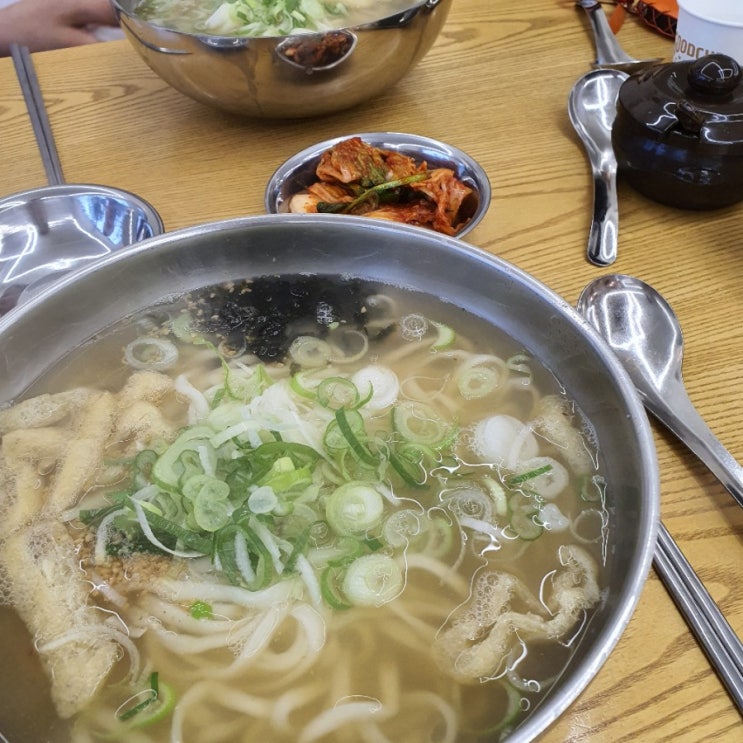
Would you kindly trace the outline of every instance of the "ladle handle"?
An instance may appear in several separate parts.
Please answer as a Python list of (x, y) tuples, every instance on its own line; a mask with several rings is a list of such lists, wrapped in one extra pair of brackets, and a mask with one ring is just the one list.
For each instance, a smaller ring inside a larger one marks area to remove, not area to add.
[(739, 506), (743, 507), (743, 468), (712, 432), (690, 400), (681, 380), (675, 380), (664, 387), (663, 396), (643, 394), (645, 407), (685, 443), (690, 450), (704, 463), (730, 493)]
[(11, 44), (10, 49), (15, 69), (29, 114), (49, 185), (60, 185), (65, 182), (59, 158), (45, 106), (31, 56), (27, 47)]
[(593, 216), (589, 233), (587, 251), (587, 257), (590, 262), (599, 266), (608, 266), (616, 260), (617, 256), (618, 228), (618, 200), (616, 184), (616, 168), (609, 168), (593, 172), (594, 190)]
[(599, 2), (592, 0), (578, 0), (577, 4), (583, 7), (588, 17), (594, 38), (597, 56), (596, 61), (596, 66), (609, 65), (619, 65), (636, 61), (622, 49), (610, 26), (606, 16)]

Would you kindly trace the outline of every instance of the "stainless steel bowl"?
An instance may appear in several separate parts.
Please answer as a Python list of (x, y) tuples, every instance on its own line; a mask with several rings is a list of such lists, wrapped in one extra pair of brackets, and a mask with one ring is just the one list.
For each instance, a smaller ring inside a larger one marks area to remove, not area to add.
[[(345, 109), (376, 97), (396, 83), (428, 52), (445, 22), (452, 0), (411, 0), (409, 9), (374, 22), (345, 29), (351, 43), (341, 58), (316, 66), (298, 65), (286, 52), (288, 38), (299, 39), (300, 37), (274, 37), (266, 38), (214, 36), (173, 31), (142, 20), (132, 13), (138, 0), (112, 0), (122, 29), (135, 49), (156, 74), (177, 90), (210, 106), (239, 114), (262, 118), (299, 118), (323, 115)], [(308, 37), (302, 34), (301, 40), (307, 43)], [(321, 43), (323, 34), (314, 36)]]
[(202, 225), (152, 238), (91, 266), (67, 275), (0, 320), (0, 347), (13, 351), (0, 354), (0, 404), (17, 399), (38, 375), (120, 318), (187, 291), (227, 280), (277, 274), (313, 274), (354, 277), (401, 286), (439, 296), (503, 329), (539, 358), (556, 376), (593, 425), (606, 476), (610, 525), (606, 547), (606, 591), (577, 644), (568, 666), (545, 698), (509, 739), (514, 743), (534, 740), (576, 699), (605, 661), (626, 626), (636, 606), (651, 564), (659, 515), (658, 475), (650, 426), (631, 381), (597, 333), (566, 301), (519, 269), (460, 240), (416, 228), (357, 217), (322, 215), (287, 217), (272, 215)]
[(430, 168), (443, 167), (452, 169), (458, 178), (473, 189), (475, 196), (468, 223), (456, 235), (460, 238), (476, 227), (485, 215), (490, 205), (491, 187), (487, 174), (478, 162), (462, 151), (441, 141), (413, 134), (390, 132), (370, 132), (346, 135), (317, 143), (297, 153), (280, 165), (270, 178), (265, 191), (264, 203), (267, 213), (288, 213), (291, 196), (305, 189), (316, 180), (315, 172), (322, 153), (349, 137), (358, 137), (371, 146), (394, 151), (412, 157), (418, 162), (426, 162)]

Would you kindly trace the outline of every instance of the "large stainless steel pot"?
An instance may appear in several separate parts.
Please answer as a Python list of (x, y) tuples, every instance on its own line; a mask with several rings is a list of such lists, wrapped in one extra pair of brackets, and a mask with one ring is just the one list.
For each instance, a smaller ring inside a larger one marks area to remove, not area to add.
[(171, 86), (186, 95), (211, 107), (250, 117), (279, 119), (315, 117), (347, 109), (379, 96), (401, 80), (425, 55), (438, 37), (447, 17), (453, 0), (410, 0), (406, 9), (372, 22), (340, 30), (349, 43), (342, 53), (318, 64), (297, 64), (289, 51), (300, 46), (313, 46), (318, 50), (335, 46), (330, 40), (339, 31), (278, 37), (221, 36), (173, 31), (140, 18), (135, 14), (136, 0), (111, 0), (120, 24), (131, 45), (152, 70)]
[(647, 418), (630, 381), (601, 339), (567, 302), (514, 266), (457, 240), (416, 228), (355, 217), (331, 215), (272, 215), (207, 224), (151, 238), (60, 280), (0, 320), (0, 404), (17, 399), (35, 378), (64, 355), (122, 317), (189, 290), (226, 280), (280, 273), (340, 274), (404, 286), (443, 298), (501, 327), (538, 357), (556, 375), (594, 426), (609, 487), (608, 588), (566, 671), (541, 704), (510, 739), (517, 742), (532, 740), (570, 705), (602, 666), (633, 613), (650, 566), (659, 515), (659, 487), (653, 443)]

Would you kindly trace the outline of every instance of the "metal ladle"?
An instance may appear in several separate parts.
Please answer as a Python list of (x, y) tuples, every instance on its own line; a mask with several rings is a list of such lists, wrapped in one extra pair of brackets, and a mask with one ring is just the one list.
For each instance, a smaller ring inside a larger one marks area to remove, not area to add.
[[(743, 506), (743, 469), (712, 433), (691, 403), (682, 380), (683, 337), (678, 320), (667, 302), (651, 287), (637, 278), (613, 273), (595, 280), (582, 291), (578, 301), (578, 310), (601, 334), (627, 371), (645, 406), (695, 453), (721, 481), (739, 505)], [(743, 713), (743, 645), (663, 524), (661, 522), (654, 561), (655, 568), (739, 710)]]
[(576, 0), (576, 4), (584, 9), (588, 17), (594, 39), (597, 57), (592, 66), (599, 68), (607, 68), (625, 71), (631, 73), (660, 62), (662, 58), (636, 59), (627, 54), (621, 46), (611, 28), (600, 3), (595, 0)]
[(579, 309), (605, 338), (628, 372), (646, 407), (701, 459), (722, 483), (739, 505), (743, 507), (743, 468), (716, 438), (690, 401), (682, 380), (683, 335), (678, 320), (670, 306), (658, 292), (640, 280), (629, 276), (613, 274), (595, 280), (585, 288), (578, 302)]
[(26, 48), (12, 45), (11, 53), (43, 162), (49, 185), (10, 195), (0, 200), (0, 317), (50, 281), (69, 271), (110, 254), (114, 251), (162, 232), (164, 224), (155, 209), (148, 202), (125, 190), (90, 184), (66, 184), (30, 54)]
[(571, 90), (568, 101), (568, 112), (572, 124), (584, 144), (592, 170), (594, 191), (593, 204), (593, 214), (588, 238), (587, 259), (596, 265), (607, 266), (616, 261), (618, 236), (618, 201), (616, 181), (617, 163), (611, 140), (611, 132), (616, 113), (616, 102), (620, 87), (629, 75), (619, 70), (607, 69), (598, 69), (581, 76)]

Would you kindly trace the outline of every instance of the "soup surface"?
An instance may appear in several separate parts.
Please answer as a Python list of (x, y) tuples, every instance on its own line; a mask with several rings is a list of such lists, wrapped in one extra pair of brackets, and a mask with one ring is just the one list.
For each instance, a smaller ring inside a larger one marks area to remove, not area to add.
[(156, 307), (110, 329), (44, 377), (23, 400), (0, 411), (0, 560), (2, 595), (0, 658), (20, 676), (0, 705), (1, 735), (15, 741), (240, 742), (384, 741), (470, 743), (506, 738), (544, 695), (567, 661), (600, 596), (608, 527), (599, 455), (589, 426), (549, 372), (514, 341), (452, 305), (390, 287), (309, 277), (268, 277), (243, 284), (209, 288), (171, 307)]
[(142, 0), (134, 8), (135, 15), (155, 24), (187, 33), (201, 33), (217, 35), (266, 37), (325, 31), (369, 23), (421, 4), (423, 0), (201, 0)]

